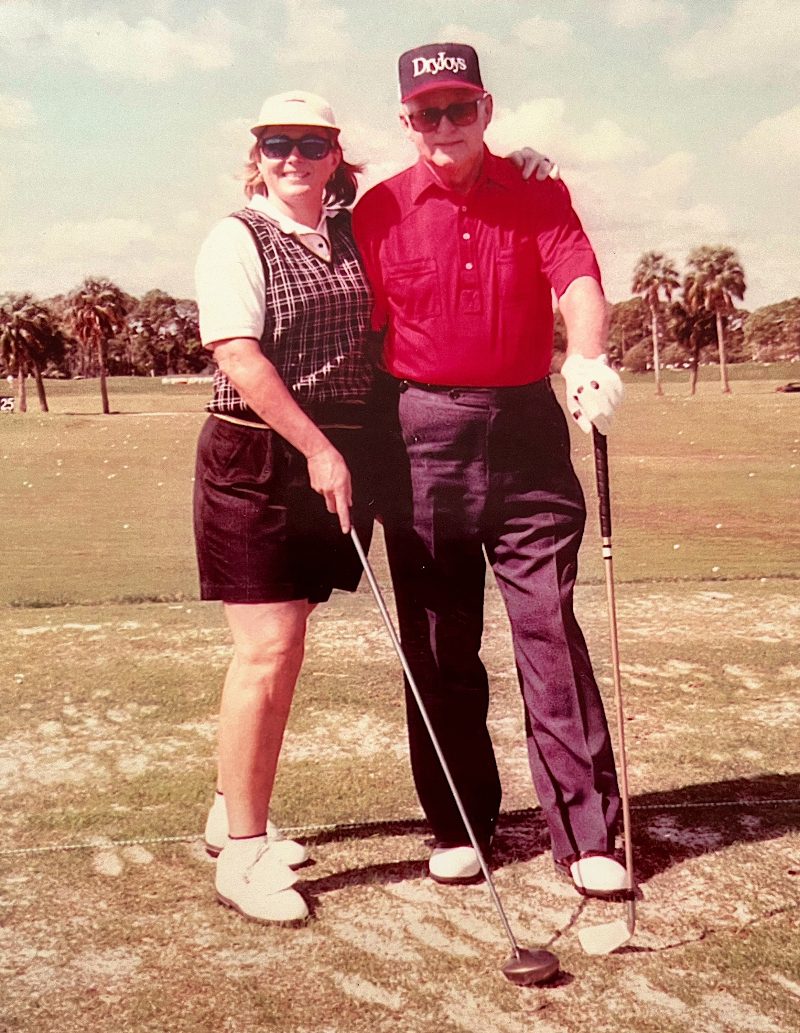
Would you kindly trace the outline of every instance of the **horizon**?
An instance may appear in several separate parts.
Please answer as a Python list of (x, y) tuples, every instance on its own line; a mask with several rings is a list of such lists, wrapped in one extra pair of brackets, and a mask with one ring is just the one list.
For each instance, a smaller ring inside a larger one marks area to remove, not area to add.
[(476, 46), (486, 87), (495, 97), (495, 117), (486, 141), (497, 154), (528, 144), (556, 160), (596, 250), (610, 303), (628, 300), (634, 264), (644, 251), (664, 251), (682, 270), (689, 250), (701, 244), (732, 246), (742, 260), (748, 287), (741, 305), (748, 311), (800, 295), (800, 208), (796, 201), (796, 166), (800, 151), (800, 105), (793, 104), (800, 76), (800, 21), (797, 0), (711, 0), (695, 7), (678, 0), (544, 0), (533, 7), (522, 0), (441, 0), (435, 9), (420, 0), (399, 8), (374, 8), (363, 0), (339, 5), (321, 0), (269, 0), (256, 11), (240, 0), (218, 7), (192, 0), (106, 3), (7, 0), (0, 7), (0, 49), (6, 58), (0, 76), (0, 196), (5, 210), (0, 236), (0, 291), (30, 292), (43, 298), (72, 291), (87, 276), (107, 276), (134, 297), (159, 288), (177, 297), (194, 298), (193, 267), (198, 247), (213, 223), (243, 203), (242, 184), (235, 178), (249, 147), (248, 127), (266, 95), (296, 86), (326, 95), (337, 113), (348, 160), (369, 161), (362, 189), (411, 164), (416, 157), (397, 124), (396, 60), (402, 51), (425, 41), (454, 40)]

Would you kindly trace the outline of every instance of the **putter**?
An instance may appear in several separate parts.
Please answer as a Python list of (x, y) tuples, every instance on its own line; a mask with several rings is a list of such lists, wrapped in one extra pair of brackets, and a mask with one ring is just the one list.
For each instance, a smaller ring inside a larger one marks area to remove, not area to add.
[(610, 646), (612, 663), (620, 769), (620, 792), (622, 805), (626, 876), (627, 918), (582, 929), (578, 934), (581, 945), (585, 952), (592, 955), (604, 955), (612, 952), (629, 941), (634, 934), (636, 918), (635, 886), (624, 721), (624, 713), (621, 684), (613, 571), (612, 539), (607, 443), (607, 438), (593, 427), (594, 454), (608, 609)]
[(555, 954), (544, 949), (531, 950), (519, 946), (513, 933), (498, 895), (487, 864), (434, 730), (390, 616), (383, 596), (356, 531), (353, 527), (350, 535), (390, 638), (407, 679), (472, 845), (476, 853), (483, 875), (513, 951), (512, 956), (502, 965), (502, 972), (509, 981), (522, 987), (543, 983), (554, 978), (559, 971), (559, 961)]

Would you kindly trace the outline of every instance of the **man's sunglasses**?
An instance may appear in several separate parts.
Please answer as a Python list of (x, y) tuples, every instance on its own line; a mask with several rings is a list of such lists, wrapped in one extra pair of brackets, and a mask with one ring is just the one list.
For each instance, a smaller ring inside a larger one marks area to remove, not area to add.
[(406, 114), (414, 131), (425, 133), (433, 131), (437, 129), (443, 117), (447, 117), (451, 124), (458, 127), (463, 127), (476, 123), (479, 105), (486, 95), (474, 100), (451, 103), (446, 108), (430, 107)]
[(288, 158), (296, 147), (302, 157), (314, 161), (322, 160), (329, 155), (333, 147), (332, 141), (328, 138), (309, 134), (297, 139), (282, 135), (264, 137), (259, 142), (259, 146), (265, 157), (275, 160)]

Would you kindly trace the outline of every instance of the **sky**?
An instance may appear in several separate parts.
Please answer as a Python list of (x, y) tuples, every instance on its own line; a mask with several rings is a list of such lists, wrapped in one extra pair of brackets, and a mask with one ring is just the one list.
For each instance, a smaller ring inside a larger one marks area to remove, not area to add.
[(288, 89), (307, 89), (327, 97), (337, 114), (347, 159), (367, 162), (365, 187), (411, 164), (416, 156), (397, 122), (396, 62), (399, 52), (422, 43), (450, 40), (475, 45), (496, 112), (486, 140), (497, 154), (527, 144), (556, 160), (597, 252), (610, 301), (630, 298), (631, 273), (638, 257), (648, 249), (667, 253), (682, 271), (689, 249), (700, 244), (730, 244), (742, 259), (748, 286), (743, 305), (750, 309), (800, 295), (800, 0), (408, 0), (400, 4), (370, 0), (180, 1), (0, 0), (0, 291), (30, 291), (42, 298), (73, 289), (88, 275), (108, 276), (136, 297), (156, 287), (181, 297), (193, 297), (193, 259), (209, 227), (244, 201), (239, 173), (250, 143), (248, 131), (265, 96)]

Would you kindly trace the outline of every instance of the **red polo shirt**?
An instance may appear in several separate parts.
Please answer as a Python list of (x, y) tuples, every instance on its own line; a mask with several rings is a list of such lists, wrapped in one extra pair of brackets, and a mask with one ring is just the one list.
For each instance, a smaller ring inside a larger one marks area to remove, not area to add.
[(485, 151), (481, 176), (468, 193), (460, 194), (443, 188), (423, 161), (369, 190), (354, 209), (353, 229), (375, 297), (373, 324), (376, 330), (389, 323), (384, 349), (384, 367), (396, 377), (434, 384), (473, 386), (507, 386), (533, 382), (549, 374), (553, 331), (551, 287), (559, 298), (574, 279), (587, 275), (601, 281), (596, 259), (562, 182), (525, 180), (513, 163)]

